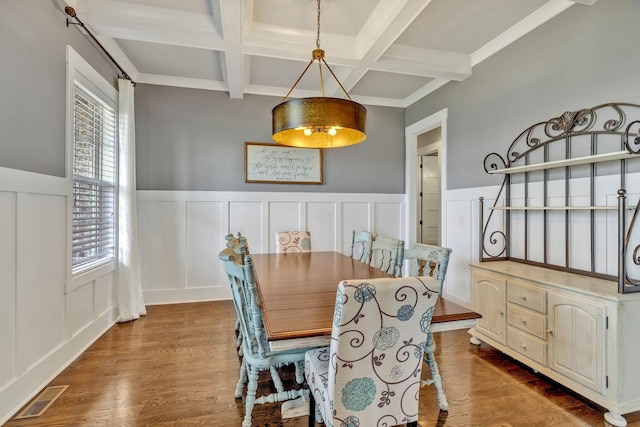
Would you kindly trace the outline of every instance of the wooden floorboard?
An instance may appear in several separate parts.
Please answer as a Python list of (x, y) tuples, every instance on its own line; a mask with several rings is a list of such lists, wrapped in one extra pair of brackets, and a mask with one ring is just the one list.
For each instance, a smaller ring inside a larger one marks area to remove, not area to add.
[[(7, 421), (4, 427), (99, 426), (240, 426), (244, 412), (242, 401), (233, 397), (239, 366), (234, 337), (235, 315), (231, 301), (148, 306), (148, 315), (134, 322), (115, 325), (49, 384), (70, 386), (40, 418)], [(436, 392), (431, 386), (422, 388), (419, 423), (421, 427), (432, 426), (605, 426), (602, 409), (557, 385), (484, 344), (478, 347), (469, 344), (467, 331), (436, 332), (437, 350), (436, 354), (450, 407), (449, 412), (438, 412)], [(307, 425), (307, 417), (281, 420), (279, 404), (256, 405), (253, 418), (255, 426), (303, 427)], [(629, 426), (640, 427), (640, 412), (626, 415)], [(266, 374), (261, 377), (258, 393), (273, 389)], [(282, 374), (285, 385), (294, 386), (292, 371), (284, 368)]]

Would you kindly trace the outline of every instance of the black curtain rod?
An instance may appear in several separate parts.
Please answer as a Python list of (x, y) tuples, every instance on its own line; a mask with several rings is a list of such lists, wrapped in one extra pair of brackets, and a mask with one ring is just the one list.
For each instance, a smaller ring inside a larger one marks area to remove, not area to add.
[(68, 28), (69, 24), (81, 26), (93, 40), (107, 56), (114, 65), (121, 71), (122, 77), (132, 82), (135, 86), (136, 84), (131, 78), (128, 74), (117, 62), (102, 45), (86, 26), (77, 16), (76, 12), (74, 8), (70, 6), (66, 6), (64, 10), (66, 14), (75, 19), (78, 22), (71, 22), (67, 17), (66, 23)]

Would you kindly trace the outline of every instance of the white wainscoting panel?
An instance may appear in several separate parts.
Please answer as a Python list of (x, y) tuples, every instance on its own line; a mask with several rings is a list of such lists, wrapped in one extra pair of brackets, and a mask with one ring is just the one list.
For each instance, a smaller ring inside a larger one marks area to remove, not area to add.
[[(247, 238), (249, 242), (251, 252), (256, 253), (268, 252), (268, 244), (269, 240), (268, 231), (268, 226), (263, 221), (264, 216), (268, 211), (266, 207), (268, 203), (245, 201), (226, 201), (225, 199), (224, 203), (228, 203), (229, 209), (228, 226), (221, 224), (221, 228), (227, 232), (225, 235), (229, 233), (237, 235), (239, 232)], [(214, 247), (216, 242), (212, 242)]]
[(341, 247), (340, 243), (342, 233), (336, 233), (337, 230), (341, 230), (337, 223), (336, 203), (328, 202), (309, 202), (307, 205), (307, 228), (311, 233), (311, 245), (313, 251), (341, 251)]
[(342, 235), (342, 248), (341, 252), (345, 254), (350, 254), (352, 234), (353, 230), (357, 232), (364, 231), (373, 231), (372, 216), (370, 213), (372, 211), (370, 203), (362, 202), (344, 202), (342, 205), (342, 229), (346, 231)]
[(96, 319), (112, 311), (113, 307), (116, 305), (114, 299), (115, 294), (114, 290), (115, 280), (115, 271), (98, 278), (94, 281), (94, 318)]
[(17, 374), (22, 374), (65, 341), (65, 301), (67, 225), (65, 196), (18, 193), (17, 220), (17, 315)]
[(199, 288), (204, 287), (219, 280), (220, 272), (220, 263), (217, 258), (220, 248), (218, 242), (223, 242), (225, 234), (221, 228), (222, 223), (221, 216), (222, 207), (227, 205), (219, 202), (189, 202), (187, 206), (186, 237), (186, 287), (191, 288)]
[(217, 255), (225, 246), (224, 236), (229, 233), (246, 235), (252, 253), (276, 252), (275, 232), (285, 230), (310, 230), (312, 238), (313, 251), (336, 250), (349, 254), (351, 231), (368, 229), (374, 216), (381, 228), (370, 230), (382, 235), (399, 238), (404, 227), (404, 195), (367, 194), (224, 192), (138, 191), (143, 291), (146, 305), (230, 298), (227, 280)]
[(466, 200), (447, 200), (445, 204), (445, 212), (442, 213), (447, 217), (448, 221), (445, 229), (446, 241), (443, 245), (452, 249), (447, 270), (444, 295), (448, 298), (459, 303), (464, 302), (467, 307), (471, 301), (470, 286), (470, 269), (468, 264), (471, 260), (472, 254), (472, 242), (470, 238), (472, 228), (472, 211), (474, 200)]
[(0, 296), (0, 344), (0, 389), (15, 378), (16, 328), (16, 308), (15, 304), (16, 292), (16, 237), (15, 233), (16, 221), (15, 215), (16, 211), (16, 193), (0, 191)]
[(94, 284), (92, 283), (87, 286), (83, 286), (69, 293), (66, 298), (66, 301), (69, 307), (67, 311), (67, 320), (68, 336), (74, 336), (82, 330), (94, 320)]
[(138, 211), (141, 252), (141, 272), (145, 289), (150, 290), (164, 290), (185, 289), (184, 278), (185, 274), (186, 218), (186, 203), (181, 201), (161, 201), (153, 203), (140, 202)]
[(404, 239), (403, 235), (404, 227), (404, 221), (390, 220), (396, 218), (403, 218), (404, 210), (405, 209), (404, 204), (390, 203), (375, 203), (373, 212), (374, 216), (373, 225), (374, 223), (374, 232), (381, 236), (405, 240)]

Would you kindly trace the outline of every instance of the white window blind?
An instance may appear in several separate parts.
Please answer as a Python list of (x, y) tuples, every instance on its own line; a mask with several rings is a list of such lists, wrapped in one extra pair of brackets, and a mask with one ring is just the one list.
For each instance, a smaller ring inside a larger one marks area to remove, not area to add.
[(113, 109), (76, 83), (75, 88), (74, 113), (73, 167), (74, 189), (72, 248), (72, 269), (75, 273), (115, 259), (116, 177), (117, 170), (116, 159), (116, 116)]

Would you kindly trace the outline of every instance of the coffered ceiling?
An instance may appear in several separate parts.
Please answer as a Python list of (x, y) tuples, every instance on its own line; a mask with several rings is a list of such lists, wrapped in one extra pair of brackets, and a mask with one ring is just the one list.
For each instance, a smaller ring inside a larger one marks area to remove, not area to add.
[[(241, 99), (248, 93), (284, 97), (311, 59), (311, 52), (316, 46), (317, 0), (67, 0), (65, 4), (75, 7), (77, 14), (116, 61), (137, 82), (142, 83), (223, 91), (232, 98)], [(406, 107), (450, 81), (462, 81), (473, 73), (473, 67), (528, 32), (570, 7), (586, 7), (597, 0), (321, 0), (320, 46), (326, 51), (326, 60), (354, 100), (363, 104)], [(319, 96), (320, 92), (318, 69), (316, 64), (305, 74), (291, 97)], [(323, 73), (326, 96), (344, 97), (340, 87), (325, 69)]]

